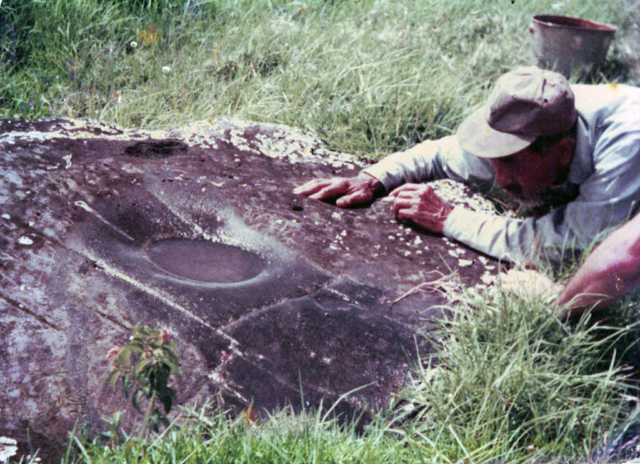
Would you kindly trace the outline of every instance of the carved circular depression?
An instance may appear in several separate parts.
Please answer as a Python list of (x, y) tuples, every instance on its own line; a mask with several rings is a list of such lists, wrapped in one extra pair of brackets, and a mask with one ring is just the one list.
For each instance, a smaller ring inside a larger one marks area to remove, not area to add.
[(265, 269), (265, 262), (255, 254), (235, 246), (201, 240), (173, 239), (167, 239), (150, 243), (147, 249), (147, 254), (151, 261), (165, 271), (178, 277), (209, 283), (232, 283), (245, 281), (257, 276)]

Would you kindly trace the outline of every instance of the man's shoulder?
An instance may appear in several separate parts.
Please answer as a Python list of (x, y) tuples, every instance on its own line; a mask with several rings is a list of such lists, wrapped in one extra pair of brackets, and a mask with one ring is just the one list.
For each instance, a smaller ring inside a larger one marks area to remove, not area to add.
[(627, 103), (636, 104), (640, 104), (640, 88), (623, 84), (612, 83), (608, 84), (595, 85), (573, 84), (571, 88), (575, 96), (575, 104), (579, 112), (586, 115), (598, 112), (610, 112), (614, 111), (619, 107)]

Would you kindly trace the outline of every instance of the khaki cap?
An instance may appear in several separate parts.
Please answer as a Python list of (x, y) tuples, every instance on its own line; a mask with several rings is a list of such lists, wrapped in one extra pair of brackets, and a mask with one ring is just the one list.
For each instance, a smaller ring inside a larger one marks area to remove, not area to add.
[(577, 118), (573, 93), (566, 78), (559, 73), (543, 70), (533, 66), (517, 68), (499, 78), (485, 106), (475, 112), (462, 122), (457, 132), (458, 141), (465, 151), (482, 158), (498, 158), (508, 156), (518, 152), (532, 144), (538, 137), (559, 134), (572, 128)]

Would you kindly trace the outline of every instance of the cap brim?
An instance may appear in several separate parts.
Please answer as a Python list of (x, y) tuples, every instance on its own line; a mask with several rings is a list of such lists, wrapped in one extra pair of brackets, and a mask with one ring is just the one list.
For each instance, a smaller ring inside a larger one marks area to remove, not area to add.
[(522, 136), (498, 131), (490, 127), (486, 120), (487, 109), (483, 107), (473, 113), (460, 124), (457, 133), (457, 138), (462, 148), (466, 151), (478, 157), (485, 158), (499, 158), (509, 156), (518, 152), (529, 146), (536, 140), (537, 136)]

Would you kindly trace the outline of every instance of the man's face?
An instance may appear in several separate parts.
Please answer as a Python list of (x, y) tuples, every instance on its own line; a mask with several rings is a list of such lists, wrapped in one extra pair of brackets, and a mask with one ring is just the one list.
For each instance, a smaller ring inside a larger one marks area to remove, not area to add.
[(544, 146), (540, 152), (534, 151), (530, 146), (515, 154), (507, 157), (491, 159), (490, 161), (495, 171), (495, 182), (509, 193), (514, 199), (523, 204), (531, 206), (542, 203), (546, 193), (548, 193), (552, 187), (563, 183), (566, 179), (575, 144), (574, 139), (569, 136), (558, 141)]

